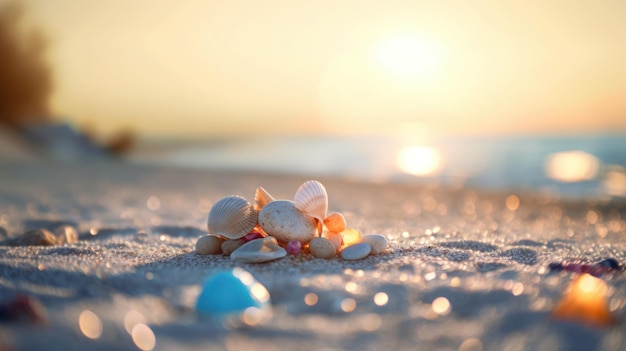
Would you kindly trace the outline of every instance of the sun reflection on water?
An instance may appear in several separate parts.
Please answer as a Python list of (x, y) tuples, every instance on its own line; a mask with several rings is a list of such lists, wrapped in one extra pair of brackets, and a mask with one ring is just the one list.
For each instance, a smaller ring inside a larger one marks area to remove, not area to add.
[(402, 148), (397, 155), (397, 166), (405, 173), (417, 176), (431, 176), (436, 175), (440, 172), (442, 165), (442, 158), (440, 153), (436, 148), (423, 146), (411, 145)]
[(549, 155), (546, 159), (544, 164), (547, 177), (562, 182), (577, 182), (595, 179), (598, 172), (600, 164), (599, 160), (594, 156), (585, 152), (576, 150), (576, 151), (557, 152)]

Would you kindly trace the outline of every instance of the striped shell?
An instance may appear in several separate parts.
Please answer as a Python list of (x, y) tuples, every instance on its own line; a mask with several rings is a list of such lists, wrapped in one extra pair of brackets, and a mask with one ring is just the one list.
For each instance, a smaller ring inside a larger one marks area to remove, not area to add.
[(237, 239), (243, 237), (248, 233), (256, 226), (258, 218), (258, 211), (254, 210), (248, 201), (239, 196), (228, 196), (216, 202), (208, 214), (208, 231), (212, 234), (222, 236), (229, 239)]
[(254, 198), (254, 204), (253, 206), (254, 210), (259, 211), (268, 203), (274, 201), (274, 199), (263, 187), (259, 186), (256, 190)]
[(297, 209), (302, 212), (317, 219), (322, 223), (325, 219), (328, 207), (328, 196), (325, 187), (319, 182), (314, 180), (310, 180), (301, 185), (296, 192), (294, 199), (295, 204)]

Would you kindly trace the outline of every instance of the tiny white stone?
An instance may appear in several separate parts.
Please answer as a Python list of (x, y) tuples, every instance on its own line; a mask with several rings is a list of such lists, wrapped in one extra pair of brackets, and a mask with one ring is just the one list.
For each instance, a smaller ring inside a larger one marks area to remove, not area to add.
[(285, 244), (293, 240), (300, 241), (302, 245), (308, 243), (316, 234), (317, 230), (316, 219), (300, 212), (296, 207), (294, 202), (285, 200), (277, 200), (269, 203), (264, 206), (259, 213), (258, 220), (260, 225), (267, 234), (274, 237), (279, 241)]
[(265, 237), (267, 238), (253, 240), (246, 243), (231, 253), (230, 258), (232, 260), (249, 263), (260, 263), (275, 260), (286, 256), (287, 252), (284, 248), (280, 247), (278, 243), (274, 237)]
[(349, 246), (345, 248), (341, 251), (341, 258), (345, 260), (359, 260), (364, 258), (368, 256), (372, 250), (371, 246), (367, 243), (362, 242)]
[(369, 234), (362, 236), (361, 241), (364, 243), (368, 243), (371, 247), (371, 253), (369, 254), (375, 255), (383, 253), (386, 249), (388, 245), (388, 240), (385, 235), (377, 234)]
[(196, 243), (196, 253), (200, 255), (212, 255), (219, 254), (222, 252), (221, 247), (224, 240), (216, 236), (212, 235), (204, 235), (199, 238)]

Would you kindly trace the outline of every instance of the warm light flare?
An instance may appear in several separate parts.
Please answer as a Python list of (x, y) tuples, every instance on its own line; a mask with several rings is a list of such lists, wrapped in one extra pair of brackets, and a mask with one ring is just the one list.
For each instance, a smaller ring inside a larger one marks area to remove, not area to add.
[(626, 196), (626, 170), (620, 166), (613, 165), (608, 167), (605, 175), (603, 183), (605, 191), (610, 195), (619, 196)]
[(581, 151), (568, 151), (550, 154), (546, 159), (545, 164), (545, 171), (547, 176), (552, 179), (562, 182), (578, 182), (593, 179), (597, 174), (600, 165), (598, 159), (594, 156), (588, 153)]
[(409, 77), (422, 76), (434, 73), (441, 60), (441, 51), (437, 44), (433, 41), (406, 35), (390, 37), (378, 45), (375, 50), (375, 56), (378, 62), (389, 72), (398, 77), (405, 78)]
[(361, 234), (358, 230), (349, 228), (340, 233), (343, 239), (343, 243), (344, 247), (349, 246), (353, 244), (359, 243), (361, 240)]
[(608, 288), (605, 282), (588, 274), (583, 274), (572, 282), (567, 293), (558, 304), (552, 313), (552, 317), (556, 319), (562, 319), (576, 321), (586, 324), (602, 326), (607, 326), (615, 323), (615, 319), (611, 314), (607, 307), (607, 298)]
[(400, 150), (397, 156), (397, 165), (403, 172), (417, 176), (423, 176), (436, 175), (440, 170), (442, 165), (440, 153), (435, 148), (420, 146), (407, 146)]

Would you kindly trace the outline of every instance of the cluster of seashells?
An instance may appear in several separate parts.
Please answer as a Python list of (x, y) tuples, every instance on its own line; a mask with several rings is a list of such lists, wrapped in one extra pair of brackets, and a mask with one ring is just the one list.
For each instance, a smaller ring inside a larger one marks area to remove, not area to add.
[(377, 234), (362, 235), (357, 229), (347, 228), (345, 217), (339, 212), (328, 213), (328, 196), (325, 188), (319, 181), (311, 180), (302, 184), (297, 190), (293, 201), (287, 200), (275, 200), (262, 186), (256, 189), (253, 205), (249, 203), (245, 198), (233, 195), (219, 200), (211, 209), (208, 216), (208, 230), (210, 234), (200, 237), (196, 243), (196, 253), (202, 255), (213, 255), (220, 254), (229, 255), (232, 260), (254, 263), (266, 262), (284, 257), (288, 254), (295, 255), (308, 252), (318, 258), (331, 259), (338, 256), (345, 260), (359, 260), (371, 255), (383, 253), (389, 244), (385, 235)]

